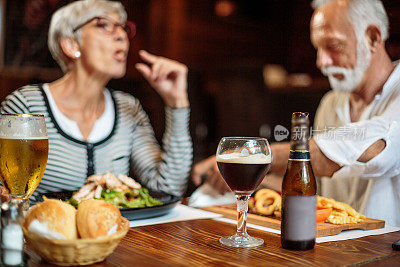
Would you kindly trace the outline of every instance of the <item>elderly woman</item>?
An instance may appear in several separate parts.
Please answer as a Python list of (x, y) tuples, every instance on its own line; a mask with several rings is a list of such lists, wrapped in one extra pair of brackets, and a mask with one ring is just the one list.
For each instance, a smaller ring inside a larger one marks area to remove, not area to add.
[(44, 114), (46, 121), (49, 139), (49, 155), (45, 173), (34, 195), (50, 191), (75, 190), (82, 186), (89, 175), (110, 172), (117, 174), (127, 174), (132, 170), (135, 178), (144, 186), (150, 189), (180, 196), (185, 191), (192, 160), (192, 142), (188, 131), (189, 105), (187, 93), (187, 67), (175, 61), (140, 51), (140, 57), (148, 64), (136, 63), (136, 68), (160, 95), (165, 103), (166, 124), (162, 147), (158, 145), (148, 118), (137, 99), (126, 93), (110, 90), (105, 87), (110, 80), (124, 76), (126, 71), (126, 63), (129, 46), (129, 39), (135, 33), (134, 24), (126, 21), (127, 15), (121, 3), (107, 0), (84, 0), (70, 3), (55, 12), (51, 21), (48, 37), (48, 46), (53, 56), (64, 72), (63, 77), (51, 83), (24, 86), (7, 97), (1, 107), (1, 113), (23, 113)]

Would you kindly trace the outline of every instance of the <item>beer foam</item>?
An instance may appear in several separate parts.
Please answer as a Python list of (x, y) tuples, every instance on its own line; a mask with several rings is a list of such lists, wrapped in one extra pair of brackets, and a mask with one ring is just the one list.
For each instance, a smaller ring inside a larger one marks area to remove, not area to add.
[(272, 160), (270, 155), (260, 154), (244, 155), (241, 153), (232, 153), (228, 154), (217, 155), (216, 160), (218, 162), (226, 163), (247, 164), (270, 164)]

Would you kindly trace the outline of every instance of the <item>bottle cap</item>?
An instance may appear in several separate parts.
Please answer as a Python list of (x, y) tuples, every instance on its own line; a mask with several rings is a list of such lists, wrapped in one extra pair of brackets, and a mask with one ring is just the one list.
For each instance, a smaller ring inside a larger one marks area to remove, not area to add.
[(309, 126), (309, 113), (307, 112), (296, 112), (292, 113), (292, 126), (301, 125), (305, 125)]

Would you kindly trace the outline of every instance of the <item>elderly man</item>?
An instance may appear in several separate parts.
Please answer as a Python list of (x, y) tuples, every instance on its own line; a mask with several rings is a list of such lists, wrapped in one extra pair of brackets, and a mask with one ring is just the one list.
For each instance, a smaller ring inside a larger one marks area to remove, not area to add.
[[(327, 93), (322, 99), (315, 118), (314, 133), (320, 133), (310, 139), (310, 150), (313, 168), (316, 176), (320, 177), (318, 190), (320, 194), (349, 204), (369, 217), (383, 219), (390, 225), (400, 226), (400, 103), (400, 67), (393, 64), (385, 49), (385, 42), (388, 37), (388, 18), (380, 0), (327, 0), (312, 2), (315, 10), (310, 23), (311, 41), (317, 51), (317, 67), (328, 77), (333, 90)], [(271, 146), (273, 158), (271, 173), (283, 174), (286, 168), (290, 143), (276, 143)], [(200, 174), (207, 173), (214, 178), (211, 182), (217, 184), (215, 163), (206, 165), (203, 161), (194, 167), (193, 179), (195, 183)]]

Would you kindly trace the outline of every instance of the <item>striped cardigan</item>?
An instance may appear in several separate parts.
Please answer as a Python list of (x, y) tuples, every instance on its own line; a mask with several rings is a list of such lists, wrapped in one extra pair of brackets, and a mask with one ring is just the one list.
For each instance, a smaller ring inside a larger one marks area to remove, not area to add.
[(145, 187), (157, 191), (162, 191), (174, 195), (180, 196), (185, 192), (192, 161), (192, 144), (188, 128), (189, 120), (189, 109), (174, 109), (166, 107), (165, 111), (166, 117), (166, 125), (161, 148), (155, 138), (154, 133), (148, 117), (142, 108), (138, 100), (129, 94), (119, 91), (111, 91), (115, 113), (114, 124), (111, 133), (104, 139), (95, 143), (90, 143), (75, 139), (62, 131), (53, 115), (47, 98), (41, 84), (24, 86), (5, 98), (1, 105), (1, 113), (20, 113), (43, 114), (46, 122), (49, 140), (49, 154), (45, 173), (37, 189), (30, 200), (34, 203), (37, 194), (52, 191), (76, 190), (83, 186), (87, 177), (93, 173), (100, 174), (107, 172), (111, 172), (117, 175), (121, 173), (126, 175), (130, 174)]

